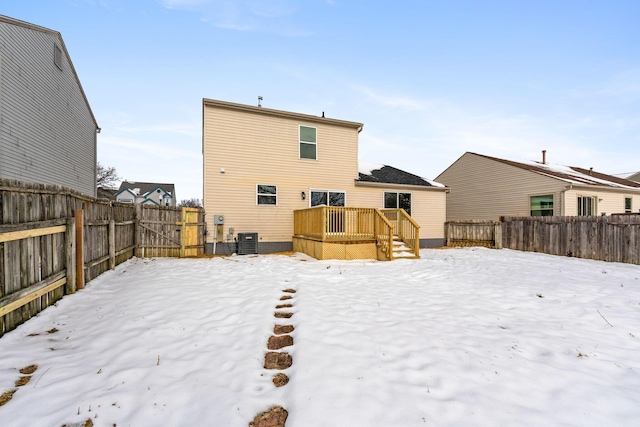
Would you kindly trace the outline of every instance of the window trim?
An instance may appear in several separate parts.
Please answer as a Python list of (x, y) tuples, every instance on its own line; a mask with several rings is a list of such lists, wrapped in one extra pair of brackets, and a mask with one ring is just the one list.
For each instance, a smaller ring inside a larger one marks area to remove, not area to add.
[[(529, 195), (528, 199), (529, 201), (529, 214), (532, 218), (534, 216), (531, 204), (532, 200), (530, 200), (534, 197), (540, 197), (551, 196), (552, 198), (551, 216), (555, 216), (556, 202), (556, 198), (554, 193), (547, 193), (543, 194), (535, 194)], [(542, 209), (542, 208), (538, 210), (541, 212), (545, 211), (549, 211), (549, 209)], [(549, 216), (547, 215), (537, 215), (540, 216)]]
[(323, 193), (327, 193), (327, 202), (329, 202), (329, 193), (342, 193), (344, 196), (344, 204), (343, 206), (347, 207), (347, 194), (346, 190), (331, 190), (314, 188), (310, 188), (309, 191), (309, 207), (322, 206), (333, 206), (329, 204), (325, 205), (312, 205), (313, 196), (312, 193), (314, 192)]
[[(400, 199), (400, 194), (408, 194), (410, 197), (410, 210), (406, 213), (410, 216), (412, 215), (411, 210), (412, 212), (413, 198), (413, 194), (412, 192), (402, 191), (392, 191), (384, 190), (382, 196), (382, 205), (383, 209), (399, 209)], [(386, 205), (386, 194), (389, 193), (395, 193), (396, 195), (396, 207), (394, 208), (388, 208), (384, 205)]]
[[(318, 137), (318, 128), (313, 126), (303, 125), (298, 125), (298, 137), (299, 159), (302, 160), (307, 160), (318, 161), (318, 143), (317, 145)], [(315, 142), (303, 141), (301, 137), (301, 133), (302, 127), (313, 129), (315, 130)], [(315, 158), (302, 157), (302, 144), (313, 145), (315, 149)]]
[[(278, 186), (273, 184), (262, 184), (258, 183), (256, 186), (256, 206), (278, 206)], [(260, 193), (259, 190), (260, 186), (265, 187), (275, 187), (275, 194), (269, 193)], [(260, 203), (260, 196), (267, 197), (272, 197), (275, 199), (275, 203), (272, 204), (268, 203)]]
[[(577, 198), (577, 216), (596, 216), (597, 214), (597, 197), (592, 195), (579, 195), (578, 193)], [(581, 205), (581, 199), (591, 199), (592, 203), (591, 205), (593, 213), (589, 214), (582, 213), (580, 212), (584, 209)]]
[(62, 69), (62, 49), (56, 44), (54, 44), (54, 63), (61, 71)]

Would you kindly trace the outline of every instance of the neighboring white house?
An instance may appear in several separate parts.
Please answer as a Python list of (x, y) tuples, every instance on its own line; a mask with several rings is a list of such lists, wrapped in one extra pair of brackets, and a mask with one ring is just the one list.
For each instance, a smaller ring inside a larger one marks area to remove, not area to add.
[(100, 130), (88, 102), (60, 33), (40, 26), (0, 15), (0, 177), (28, 182), (59, 185), (96, 197), (96, 133)]
[(115, 200), (119, 202), (128, 203), (133, 203), (148, 204), (160, 206), (176, 206), (175, 188), (174, 184), (166, 184), (142, 182), (130, 182), (124, 181), (115, 195)]

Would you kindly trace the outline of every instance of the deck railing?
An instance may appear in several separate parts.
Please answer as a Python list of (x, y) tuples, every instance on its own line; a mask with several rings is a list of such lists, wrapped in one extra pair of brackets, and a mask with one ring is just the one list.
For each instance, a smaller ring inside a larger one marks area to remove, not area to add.
[(419, 226), (404, 209), (384, 209), (380, 211), (389, 221), (394, 227), (395, 235), (404, 242), (406, 246), (410, 247), (417, 258), (419, 255)]
[(303, 236), (325, 240), (363, 240), (375, 238), (374, 229), (374, 215), (375, 213), (373, 208), (356, 208), (321, 206), (318, 206), (306, 209), (294, 211), (294, 235)]
[(294, 235), (326, 241), (343, 241), (376, 240), (378, 246), (390, 260), (394, 257), (392, 252), (394, 235), (398, 237), (419, 256), (419, 226), (404, 210), (367, 208), (318, 206), (294, 211)]

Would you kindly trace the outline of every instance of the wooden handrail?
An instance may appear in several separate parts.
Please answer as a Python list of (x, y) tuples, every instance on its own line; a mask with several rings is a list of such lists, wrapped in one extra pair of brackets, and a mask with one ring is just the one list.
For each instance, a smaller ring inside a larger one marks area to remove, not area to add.
[(325, 241), (346, 241), (375, 240), (387, 259), (393, 259), (393, 239), (396, 234), (419, 258), (419, 225), (402, 209), (387, 209), (325, 206), (318, 206), (294, 211), (294, 235)]

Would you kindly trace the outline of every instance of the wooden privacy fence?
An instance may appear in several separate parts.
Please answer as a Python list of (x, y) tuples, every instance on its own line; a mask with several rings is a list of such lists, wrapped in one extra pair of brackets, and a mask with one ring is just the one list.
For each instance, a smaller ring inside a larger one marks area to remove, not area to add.
[(0, 179), (0, 337), (60, 299), (63, 295), (72, 293), (97, 276), (134, 256), (144, 257), (161, 256), (196, 256), (204, 254), (204, 213), (203, 209), (147, 206), (119, 203), (90, 198), (58, 186), (35, 184)]
[(496, 221), (468, 220), (466, 221), (450, 221), (445, 223), (445, 246), (480, 246), (501, 248), (501, 223)]
[[(466, 232), (470, 242), (478, 241), (491, 242), (490, 234), (493, 228), (495, 243), (493, 247), (502, 247), (517, 250), (539, 252), (555, 255), (569, 256), (613, 262), (631, 263), (640, 265), (640, 215), (610, 215), (612, 216), (570, 217), (555, 216), (551, 217), (504, 217), (500, 222), (486, 221), (451, 221), (446, 224), (447, 242), (448, 246), (466, 245), (461, 239)], [(491, 246), (488, 242), (485, 246)]]

